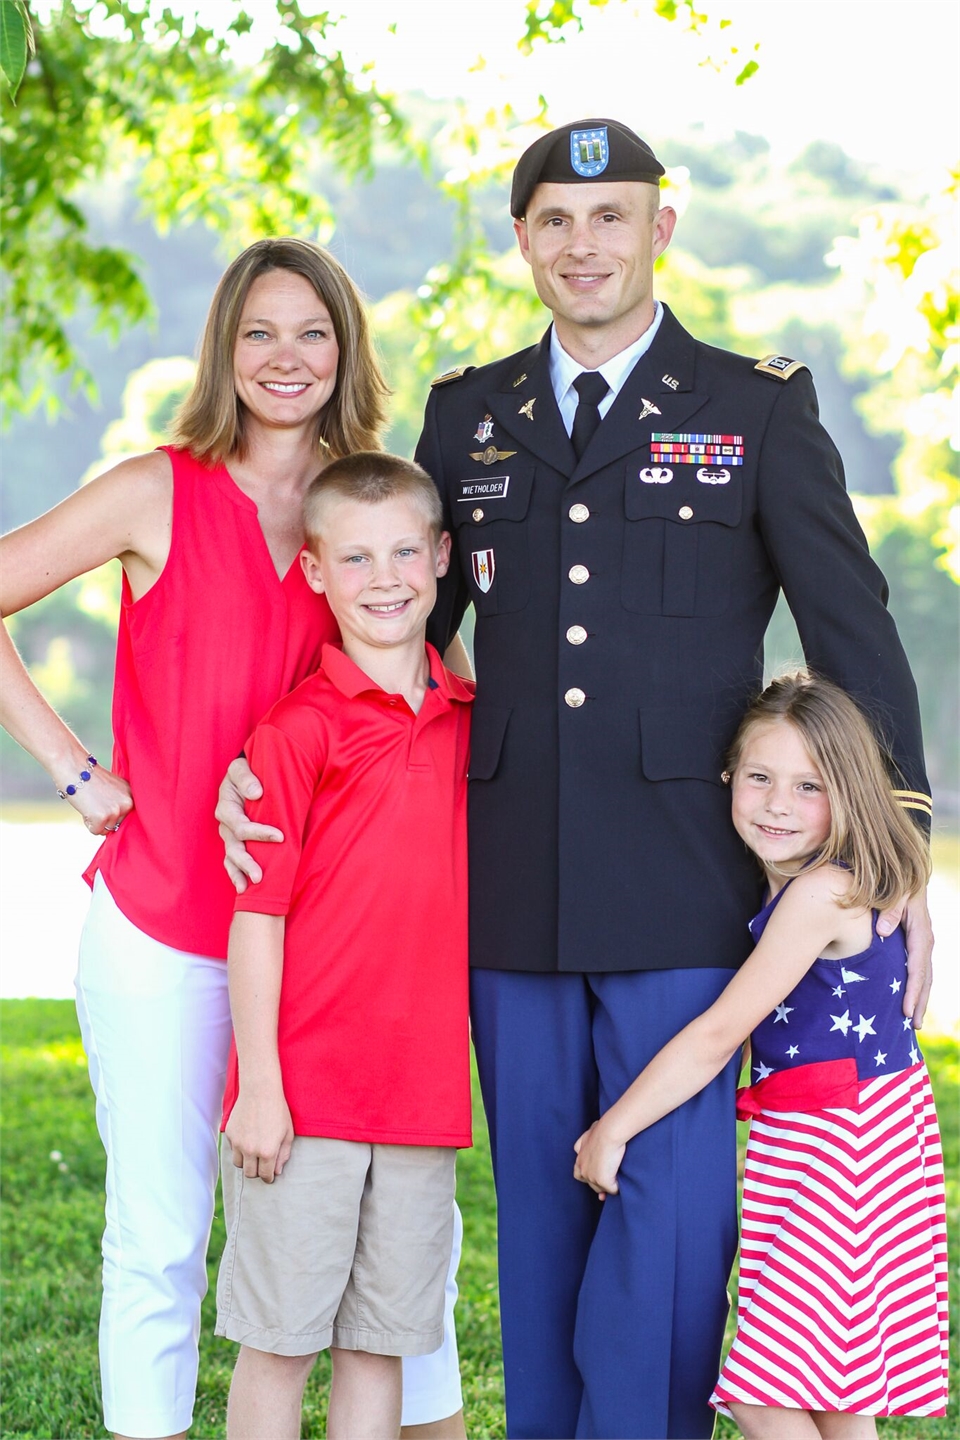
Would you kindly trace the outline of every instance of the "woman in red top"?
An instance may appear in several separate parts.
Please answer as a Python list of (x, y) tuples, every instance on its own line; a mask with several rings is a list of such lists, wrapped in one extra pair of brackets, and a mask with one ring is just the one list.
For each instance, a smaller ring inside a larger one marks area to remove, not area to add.
[(91, 833), (107, 837), (86, 874), (94, 890), (77, 976), (78, 1009), (108, 1161), (100, 1353), (106, 1427), (123, 1436), (182, 1436), (192, 1421), (200, 1312), (217, 1169), (216, 1132), (230, 1032), (225, 960), (233, 897), (213, 816), (218, 781), (265, 710), (317, 667), (323, 643), (338, 637), (326, 600), (309, 589), (300, 568), (302, 496), (311, 479), (330, 458), (379, 446), (386, 396), (358, 292), (337, 261), (313, 244), (290, 238), (258, 241), (232, 262), (218, 286), (205, 327), (195, 387), (177, 416), (175, 444), (121, 463), (3, 541), (0, 611), (11, 615), (109, 559), (121, 559), (123, 582), (113, 715), (115, 746), (112, 768), (98, 763), (37, 691), (4, 631), (1, 722), (47, 770), (59, 794), (79, 811)]

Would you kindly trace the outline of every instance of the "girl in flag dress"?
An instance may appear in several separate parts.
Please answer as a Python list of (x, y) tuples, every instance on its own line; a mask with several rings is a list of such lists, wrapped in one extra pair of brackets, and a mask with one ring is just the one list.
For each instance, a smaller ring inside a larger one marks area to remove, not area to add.
[(921, 890), (930, 874), (926, 841), (891, 795), (886, 767), (870, 725), (851, 699), (831, 683), (803, 672), (773, 681), (748, 711), (733, 742), (724, 779), (731, 785), (734, 827), (760, 862), (768, 887), (768, 902), (750, 926), (757, 947), (717, 1001), (666, 1045), (625, 1092), (577, 1142), (574, 1174), (604, 1198), (617, 1194), (617, 1172), (628, 1141), (706, 1086), (750, 1035), (752, 1083), (738, 1093), (738, 1117), (752, 1119), (744, 1177), (737, 1332), (710, 1403), (736, 1420), (747, 1440), (864, 1440), (876, 1434), (875, 1415), (934, 1416), (945, 1414), (948, 1360), (945, 1208), (942, 1154), (930, 1084), (909, 1017), (902, 1012), (907, 963), (902, 929), (884, 940), (876, 932), (877, 911)]

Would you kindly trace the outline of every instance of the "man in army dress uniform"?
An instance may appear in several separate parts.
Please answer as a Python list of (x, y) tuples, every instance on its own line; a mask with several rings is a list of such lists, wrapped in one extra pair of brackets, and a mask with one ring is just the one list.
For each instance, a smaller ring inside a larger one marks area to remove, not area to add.
[[(796, 618), (808, 663), (852, 692), (871, 710), (889, 740), (903, 803), (929, 816), (915, 688), (886, 603), (886, 591), (845, 492), (840, 458), (820, 422), (807, 367), (780, 355), (757, 362), (698, 343), (653, 296), (653, 262), (670, 241), (677, 216), (659, 203), (660, 162), (632, 130), (611, 120), (591, 118), (543, 135), (519, 160), (510, 203), (520, 246), (553, 324), (537, 347), (480, 369), (453, 372), (433, 384), (417, 456), (436, 481), (456, 543), (430, 637), (443, 650), (473, 603), (478, 691), (474, 709), (470, 809), (472, 1019), (496, 1173), (508, 1434), (512, 1437), (700, 1437), (712, 1433), (708, 1398), (717, 1373), (736, 1238), (734, 1070), (628, 1145), (616, 1195), (604, 1202), (572, 1178), (574, 1141), (672, 1035), (713, 1001), (750, 948), (746, 922), (759, 907), (759, 875), (734, 833), (721, 777), (725, 747), (761, 678), (763, 637), (781, 587)], [(930, 923), (921, 904), (908, 916), (911, 956), (905, 1011), (921, 1019), (929, 988)], [(242, 820), (237, 793), (260, 793), (244, 764), (235, 761), (217, 813), (237, 838), (279, 838)], [(227, 868), (250, 874), (248, 856), (233, 842)]]
[[(775, 355), (760, 363), (698, 343), (653, 296), (653, 263), (672, 237), (676, 212), (658, 205), (662, 166), (635, 133), (614, 121), (591, 118), (544, 135), (519, 160), (510, 203), (519, 244), (553, 324), (539, 345), (508, 359), (434, 381), (417, 458), (437, 482), (456, 544), (430, 637), (443, 649), (473, 603), (477, 681), (470, 786), (472, 1021), (492, 1142), (499, 1211), (501, 1303), (509, 1436), (694, 1437), (712, 1433), (707, 1399), (715, 1378), (727, 1307), (725, 1288), (736, 1246), (733, 1066), (697, 1098), (631, 1141), (619, 1175), (620, 1193), (604, 1202), (572, 1179), (573, 1140), (617, 1097), (664, 1042), (715, 999), (750, 948), (746, 921), (759, 908), (758, 871), (733, 832), (721, 774), (724, 750), (762, 673), (762, 641), (781, 586), (796, 618), (808, 663), (864, 701), (889, 737), (905, 805), (929, 815), (915, 690), (874, 563), (845, 492), (841, 460), (819, 421), (814, 387), (804, 365)], [(923, 908), (914, 923), (910, 1011), (925, 1005), (930, 941)]]

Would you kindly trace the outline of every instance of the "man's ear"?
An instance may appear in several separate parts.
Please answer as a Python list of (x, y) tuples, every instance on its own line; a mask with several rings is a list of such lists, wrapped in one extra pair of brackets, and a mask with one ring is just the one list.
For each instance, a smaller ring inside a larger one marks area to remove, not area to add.
[(670, 206), (664, 206), (658, 211), (654, 221), (653, 232), (653, 254), (655, 258), (665, 251), (671, 241), (677, 221), (677, 212)]
[(451, 537), (449, 532), (443, 531), (437, 544), (436, 574), (439, 579), (446, 574), (449, 568), (451, 557)]
[(316, 593), (324, 593), (324, 584), (318, 559), (310, 550), (305, 548), (300, 553), (300, 561), (307, 584)]
[(514, 219), (513, 226), (522, 257), (530, 264), (528, 233), (525, 219)]

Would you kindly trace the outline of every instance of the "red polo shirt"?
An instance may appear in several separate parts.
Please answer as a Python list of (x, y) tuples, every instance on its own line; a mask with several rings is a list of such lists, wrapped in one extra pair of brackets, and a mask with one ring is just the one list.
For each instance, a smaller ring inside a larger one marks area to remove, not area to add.
[[(265, 878), (236, 899), (236, 910), (286, 916), (278, 1043), (284, 1087), (296, 1134), (388, 1143), (461, 1146), (471, 1145), (467, 960), (466, 782), (472, 686), (447, 671), (428, 645), (431, 679), (418, 715), (401, 696), (384, 692), (335, 646), (324, 645), (320, 669), (269, 710), (246, 748), (252, 769), (263, 783), (264, 798), (251, 807), (251, 817), (283, 829), (283, 845), (250, 845)], [(224, 1125), (239, 1092), (236, 1050), (231, 1052), (224, 1103)]]

